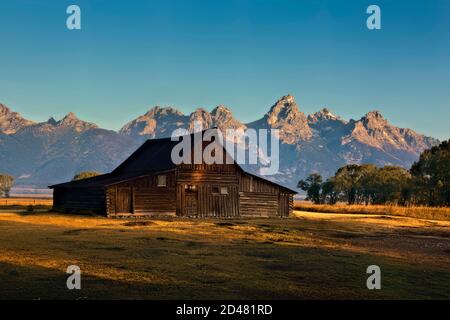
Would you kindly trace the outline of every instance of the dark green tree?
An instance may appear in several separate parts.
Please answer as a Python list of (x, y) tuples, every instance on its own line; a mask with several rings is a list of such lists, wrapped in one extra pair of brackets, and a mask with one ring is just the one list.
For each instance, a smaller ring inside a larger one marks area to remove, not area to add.
[(336, 178), (332, 177), (328, 179), (322, 184), (321, 199), (321, 203), (336, 204), (339, 199), (339, 192), (336, 190), (335, 185), (335, 179)]
[(407, 202), (408, 190), (410, 183), (411, 175), (404, 168), (396, 166), (385, 166), (385, 167), (377, 169), (376, 174), (368, 180), (370, 180), (370, 187), (373, 193), (373, 199), (372, 203), (377, 204), (398, 204)]
[(369, 195), (370, 190), (366, 186), (368, 178), (367, 177), (372, 174), (376, 169), (375, 165), (367, 164), (360, 165), (354, 164), (350, 164), (338, 169), (334, 178), (335, 186), (335, 190), (340, 193), (348, 204), (357, 204), (363, 202)]
[(413, 182), (415, 186), (414, 195), (418, 203), (426, 204), (431, 206), (450, 205), (450, 140), (441, 143), (441, 144), (423, 152), (420, 157), (419, 161), (413, 164), (410, 170), (413, 178)]
[(357, 203), (363, 203), (367, 205), (373, 203), (378, 191), (376, 181), (377, 181), (377, 177), (379, 173), (379, 168), (371, 164), (365, 164), (360, 166), (359, 173), (359, 178), (357, 182), (358, 196)]
[(316, 173), (313, 173), (308, 176), (305, 180), (300, 180), (298, 183), (298, 187), (307, 193), (307, 200), (309, 200), (316, 204), (320, 204), (321, 202), (321, 194), (322, 182), (323, 180), (320, 174)]

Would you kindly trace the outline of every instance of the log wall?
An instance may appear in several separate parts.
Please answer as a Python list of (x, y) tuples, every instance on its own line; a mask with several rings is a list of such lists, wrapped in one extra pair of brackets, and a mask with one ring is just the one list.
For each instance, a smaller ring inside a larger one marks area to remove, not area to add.
[[(176, 189), (177, 195), (177, 215), (182, 216), (213, 217), (235, 217), (239, 216), (239, 194), (238, 179), (236, 173), (236, 167), (233, 165), (206, 165), (183, 165), (179, 167), (177, 174), (177, 185)], [(221, 188), (226, 188), (228, 194), (221, 194)]]
[(105, 200), (105, 190), (103, 187), (87, 188), (64, 188), (54, 188), (54, 197), (53, 208), (55, 211), (62, 212), (84, 214), (96, 214), (105, 215), (106, 211)]
[[(120, 215), (175, 215), (176, 209), (175, 174), (174, 171), (169, 173), (161, 174), (166, 176), (167, 185), (164, 187), (157, 187), (157, 175), (151, 175), (120, 183), (107, 188), (106, 204), (107, 210), (109, 216)], [(129, 188), (131, 192), (131, 205), (130, 212), (121, 212), (120, 208), (127, 207), (127, 205), (122, 205), (121, 190)]]
[[(174, 171), (163, 173), (166, 177), (166, 187), (157, 187), (157, 175), (148, 175), (106, 187), (76, 188), (54, 188), (54, 209), (60, 211), (78, 213), (93, 213), (111, 216), (126, 215), (170, 215), (202, 217), (234, 217), (243, 216), (286, 217), (292, 214), (293, 208), (293, 194), (280, 187), (262, 179), (242, 172), (234, 165), (181, 165)], [(227, 193), (221, 192), (224, 187)]]
[(240, 205), (239, 209), (242, 216), (256, 216), (273, 217), (278, 216), (283, 217), (287, 217), (292, 214), (293, 202), (293, 194), (285, 192), (281, 187), (273, 184), (263, 179), (246, 173), (241, 172), (238, 174), (240, 182), (239, 185)]
[(280, 192), (279, 201), (278, 214), (282, 217), (288, 217), (292, 215), (293, 213), (293, 203), (294, 205), (293, 198), (293, 194)]
[(262, 216), (260, 217), (277, 216), (278, 214), (278, 195), (276, 194), (267, 193), (245, 192), (240, 192), (240, 212), (242, 216)]

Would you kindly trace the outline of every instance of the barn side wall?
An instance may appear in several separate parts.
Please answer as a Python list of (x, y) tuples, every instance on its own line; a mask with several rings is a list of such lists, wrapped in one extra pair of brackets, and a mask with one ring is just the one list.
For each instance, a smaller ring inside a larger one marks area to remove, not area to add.
[[(213, 217), (235, 217), (239, 216), (239, 189), (236, 168), (236, 166), (231, 164), (216, 165), (210, 165), (202, 164), (200, 165), (182, 165), (178, 168), (177, 179), (177, 215), (182, 216)], [(221, 194), (220, 192), (221, 188), (226, 188), (227, 194)], [(189, 190), (194, 186), (195, 190)], [(192, 206), (194, 201), (196, 205)]]
[(284, 189), (265, 180), (245, 173), (240, 173), (239, 177), (240, 183), (239, 189), (240, 199), (240, 212), (241, 216), (251, 216), (255, 217), (259, 216), (264, 217), (287, 217), (292, 214), (293, 194), (283, 191)]
[(53, 211), (80, 214), (91, 214), (106, 215), (106, 200), (104, 187), (86, 188), (68, 188), (58, 187), (53, 190)]
[[(175, 215), (176, 210), (175, 176), (174, 172), (160, 174), (166, 176), (167, 187), (157, 187), (157, 175), (151, 175), (131, 180), (117, 184), (108, 187), (106, 193), (106, 203), (108, 216), (125, 215)], [(119, 207), (121, 206), (119, 202), (124, 200), (121, 197), (121, 190), (129, 189), (130, 201), (131, 203), (129, 212), (120, 212)]]
[(294, 202), (293, 200), (294, 196), (292, 193), (280, 192), (279, 201), (279, 206), (278, 210), (279, 216), (283, 217), (287, 217), (292, 216), (293, 212), (293, 206)]
[[(55, 187), (54, 192), (54, 210), (77, 214), (95, 214), (112, 216), (153, 215), (157, 216), (164, 215), (193, 216), (200, 217), (287, 217), (291, 215), (293, 210), (293, 193), (288, 192), (284, 189), (267, 181), (239, 171), (234, 165), (195, 165), (191, 166), (180, 166), (176, 171), (160, 173), (166, 176), (167, 185), (163, 187), (157, 187), (157, 174), (138, 178), (106, 187), (74, 188)], [(126, 205), (120, 205), (124, 190), (128, 198)], [(117, 208), (126, 206), (130, 209), (122, 212)], [(225, 186), (227, 193), (216, 192)]]

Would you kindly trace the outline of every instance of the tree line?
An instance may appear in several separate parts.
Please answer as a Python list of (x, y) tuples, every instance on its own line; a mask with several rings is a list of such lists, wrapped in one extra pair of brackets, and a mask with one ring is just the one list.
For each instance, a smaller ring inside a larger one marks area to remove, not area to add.
[(307, 192), (307, 199), (317, 204), (334, 204), (340, 201), (350, 204), (382, 204), (411, 205), (444, 206), (450, 206), (450, 139), (437, 146), (423, 152), (418, 161), (414, 163), (409, 170), (396, 166), (385, 166), (380, 168), (370, 164), (349, 164), (338, 169), (334, 176), (324, 180), (320, 174), (314, 173), (298, 183), (298, 187)]

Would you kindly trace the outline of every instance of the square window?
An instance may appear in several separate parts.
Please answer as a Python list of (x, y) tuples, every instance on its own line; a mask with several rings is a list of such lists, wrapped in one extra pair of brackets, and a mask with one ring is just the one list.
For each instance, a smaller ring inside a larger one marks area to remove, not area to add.
[(228, 188), (226, 187), (221, 187), (220, 190), (220, 194), (224, 195), (228, 195)]
[(158, 175), (157, 178), (157, 186), (160, 187), (165, 187), (167, 186), (167, 182), (166, 175)]
[(219, 194), (220, 191), (219, 188), (220, 187), (214, 186), (212, 188), (212, 193), (215, 194)]

